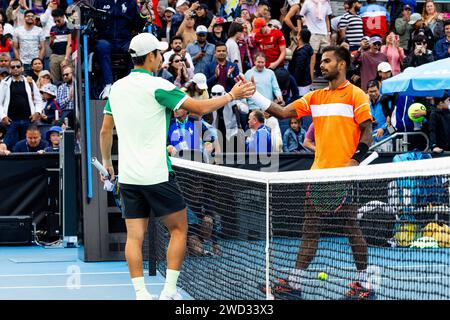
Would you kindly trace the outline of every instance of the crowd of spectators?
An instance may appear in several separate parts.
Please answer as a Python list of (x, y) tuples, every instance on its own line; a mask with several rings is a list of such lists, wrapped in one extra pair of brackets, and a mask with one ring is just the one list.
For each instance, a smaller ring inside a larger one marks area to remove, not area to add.
[[(228, 92), (235, 82), (235, 77), (241, 73), (249, 80), (254, 79), (259, 93), (283, 106), (321, 86), (320, 59), (323, 48), (330, 45), (344, 46), (351, 52), (352, 62), (348, 69), (347, 79), (365, 90), (369, 98), (374, 118), (373, 133), (375, 143), (387, 138), (395, 131), (425, 132), (430, 138), (432, 152), (450, 151), (450, 116), (448, 95), (438, 98), (413, 97), (396, 94), (389, 96), (381, 94), (382, 82), (406, 69), (450, 57), (450, 26), (449, 15), (441, 11), (449, 8), (437, 6), (432, 0), (419, 3), (413, 0), (359, 1), (300, 0), (273, 1), (263, 0), (200, 0), (193, 2), (186, 0), (149, 0), (145, 1), (125, 0), (95, 0), (90, 3), (107, 14), (109, 19), (95, 19), (90, 49), (102, 75), (94, 80), (102, 89), (98, 99), (107, 99), (115, 77), (113, 67), (113, 54), (127, 56), (130, 40), (136, 33), (149, 32), (170, 44), (158, 76), (170, 81), (196, 99), (204, 99)], [(64, 14), (67, 4), (64, 0), (51, 0), (46, 3), (34, 1), (31, 9), (24, 0), (13, 0), (0, 13), (0, 92), (0, 113), (2, 124), (8, 128), (2, 139), (7, 149), (13, 151), (15, 142), (26, 139), (26, 130), (29, 125), (51, 125), (53, 121), (63, 118), (74, 108), (71, 60), (71, 30)], [(311, 117), (281, 121), (258, 112), (258, 107), (243, 99), (226, 106), (214, 113), (203, 117), (200, 126), (190, 125), (188, 121), (200, 120), (197, 115), (173, 116), (171, 128), (176, 137), (168, 136), (168, 148), (172, 154), (184, 149), (213, 150), (223, 152), (251, 151), (264, 152), (314, 152), (314, 134)], [(424, 122), (413, 122), (408, 116), (407, 108), (414, 102), (423, 103), (428, 111), (417, 111), (414, 116), (425, 116)], [(200, 134), (201, 142), (186, 138), (185, 130)], [(230, 148), (228, 142), (236, 141), (243, 137), (245, 145)], [(205, 131), (211, 131), (207, 138), (202, 137)], [(381, 147), (389, 151), (389, 143)], [(256, 140), (260, 145), (254, 146)]]
[(71, 29), (65, 14), (68, 4), (66, 0), (32, 1), (18, 0), (12, 0), (8, 3), (3, 0), (0, 12), (0, 155), (7, 155), (13, 152), (58, 152), (59, 146), (60, 133), (69, 123), (74, 124), (74, 94), (73, 81)]

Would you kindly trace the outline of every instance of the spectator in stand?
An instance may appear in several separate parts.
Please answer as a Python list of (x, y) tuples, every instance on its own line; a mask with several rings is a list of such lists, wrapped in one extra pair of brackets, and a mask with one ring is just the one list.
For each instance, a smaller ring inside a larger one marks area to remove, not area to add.
[(214, 17), (212, 20), (208, 30), (209, 31), (207, 41), (212, 44), (215, 45), (219, 42), (224, 44), (227, 40), (227, 36), (223, 28), (225, 21), (222, 17)]
[(73, 127), (73, 118), (71, 115), (74, 109), (74, 96), (73, 75), (73, 71), (72, 67), (68, 66), (63, 69), (63, 83), (58, 87), (57, 92), (57, 97), (56, 99), (62, 111), (62, 115), (61, 118), (69, 117), (69, 125)]
[(2, 24), (0, 24), (0, 53), (9, 53), (11, 49), (11, 40), (9, 36), (4, 35), (4, 29)]
[(204, 74), (200, 73), (196, 73), (193, 77), (191, 82), (184, 88), (182, 88), (182, 91), (186, 92), (190, 97), (199, 100), (205, 100), (209, 99), (208, 89), (206, 76)]
[(243, 33), (243, 28), (242, 24), (236, 22), (232, 22), (230, 26), (228, 33), (228, 39), (226, 43), (228, 60), (236, 64), (237, 64), (240, 73), (243, 73), (243, 68), (240, 51), (239, 49), (238, 40), (242, 37)]
[(264, 53), (266, 57), (266, 67), (270, 69), (274, 70), (279, 67), (283, 67), (286, 54), (286, 44), (283, 33), (276, 28), (272, 28), (268, 26), (262, 18), (258, 18), (254, 21), (255, 26), (265, 24), (259, 28), (254, 28), (255, 36), (255, 42), (258, 50)]
[(413, 30), (411, 31), (408, 49), (409, 54), (414, 48), (414, 40), (417, 35), (422, 34), (425, 36), (428, 46), (428, 48), (434, 48), (434, 36), (430, 28), (426, 26), (421, 15), (419, 13), (416, 13), (412, 14), (410, 19), (409, 24), (413, 26)]
[(227, 93), (233, 87), (235, 83), (234, 79), (238, 76), (239, 72), (238, 66), (234, 63), (227, 60), (227, 46), (223, 43), (217, 43), (215, 47), (215, 58), (212, 63), (207, 67), (205, 75), (207, 78), (208, 87), (212, 87), (217, 84), (219, 84), (224, 87)]
[(7, 131), (7, 127), (2, 123), (0, 123), (0, 156), (4, 155), (8, 155), (11, 153), (8, 149), (6, 144), (3, 141)]
[(41, 28), (34, 25), (35, 13), (31, 10), (27, 10), (24, 15), (25, 17), (25, 24), (16, 28), (13, 39), (14, 54), (15, 58), (19, 59), (22, 61), (25, 74), (28, 74), (31, 69), (31, 63), (32, 59), (38, 57), (43, 61), (45, 54), (45, 37)]
[(316, 62), (316, 55), (325, 47), (330, 45), (331, 37), (330, 19), (327, 17), (332, 14), (331, 6), (328, 0), (305, 0), (301, 8), (300, 15), (304, 16), (305, 24), (312, 34), (310, 42), (311, 46), (314, 50), (314, 54), (311, 58), (310, 68), (311, 78), (314, 82), (314, 73)]
[[(259, 1), (253, 0), (240, 0), (241, 11), (241, 15), (243, 11), (246, 11), (250, 14), (248, 15), (254, 15), (256, 12), (258, 7), (257, 2)], [(242, 15), (241, 16), (242, 18)]]
[(434, 57), (432, 51), (428, 49), (427, 39), (424, 35), (420, 34), (414, 38), (414, 50), (410, 53), (406, 59), (405, 66), (408, 67), (417, 67), (424, 64), (434, 61)]
[(450, 57), (450, 20), (447, 20), (444, 25), (445, 36), (438, 40), (435, 45), (434, 49), (435, 55), (436, 60), (444, 59)]
[(189, 6), (190, 2), (186, 0), (178, 0), (176, 3), (176, 14), (174, 14), (171, 20), (171, 25), (170, 36), (171, 40), (176, 34), (184, 20), (186, 12), (191, 8)]
[(262, 0), (260, 0), (257, 6), (256, 11), (254, 15), (255, 18), (262, 18), (266, 20), (267, 21), (269, 21), (270, 17), (270, 9), (269, 5), (266, 1)]
[(10, 53), (0, 53), (0, 67), (3, 68), (7, 68), (9, 71), (10, 66), (10, 62), (11, 58), (9, 54)]
[[(256, 86), (258, 92), (268, 99), (276, 101), (279, 104), (284, 105), (284, 101), (274, 71), (265, 67), (267, 65), (265, 53), (259, 51), (254, 58), (255, 63), (255, 67), (245, 73), (245, 77), (248, 81), (254, 79)], [(251, 110), (259, 108), (249, 99), (249, 107)]]
[(3, 27), (3, 34), (11, 39), (12, 39), (14, 31), (14, 27), (9, 23), (8, 24), (8, 19), (6, 14), (4, 10), (2, 9), (0, 9), (0, 23)]
[(41, 88), (40, 91), (43, 100), (45, 104), (41, 117), (42, 122), (51, 124), (55, 120), (59, 119), (62, 114), (61, 109), (56, 99), (57, 95), (57, 87), (49, 82)]
[[(46, 51), (45, 54), (45, 58), (44, 60), (47, 67), (48, 67), (48, 62), (52, 53), (52, 50), (50, 46), (51, 38), (51, 34), (50, 36), (51, 29), (55, 24), (54, 19), (52, 15), (53, 10), (58, 9), (58, 2), (60, 1), (54, 0), (49, 1), (49, 2), (47, 7), (42, 15), (40, 15), (40, 20), (45, 38), (45, 47)], [(62, 10), (64, 17), (64, 12), (63, 8), (58, 10)]]
[(199, 7), (195, 10), (196, 14), (194, 17), (195, 21), (195, 28), (196, 28), (201, 25), (205, 26), (209, 26), (211, 23), (212, 19), (212, 15), (208, 10), (208, 5), (201, 3)]
[(108, 19), (100, 19), (95, 21), (95, 26), (97, 30), (97, 35), (95, 43), (95, 57), (99, 63), (104, 84), (104, 88), (100, 95), (100, 99), (104, 100), (108, 98), (113, 80), (111, 57), (111, 53), (120, 53), (127, 54), (133, 31), (141, 31), (143, 22), (139, 15), (139, 11), (135, 0), (119, 0), (115, 1), (105, 0), (94, 0), (94, 8), (106, 11), (109, 14)]
[[(184, 19), (178, 30), (176, 34), (178, 36), (182, 36), (183, 38), (183, 48), (185, 48), (191, 43), (196, 40), (196, 30), (194, 29), (195, 21), (193, 16), (194, 12), (189, 11), (188, 10), (184, 16)], [(195, 4), (194, 2), (193, 6), (193, 8)]]
[(437, 101), (436, 107), (432, 109), (429, 120), (430, 140), (430, 144), (432, 152), (439, 153), (446, 151), (450, 151), (450, 98), (447, 92), (443, 97), (434, 99)]
[(52, 49), (52, 53), (50, 56), (50, 71), (53, 82), (60, 82), (62, 79), (62, 72), (61, 63), (64, 61), (69, 62), (71, 55), (71, 30), (67, 27), (67, 23), (65, 21), (64, 11), (58, 8), (52, 11), (52, 16), (54, 20), (55, 24), (50, 31), (50, 48)]
[(282, 31), (284, 35), (286, 42), (287, 47), (292, 49), (295, 48), (297, 36), (301, 29), (301, 23), (300, 8), (301, 10), (300, 0), (289, 0), (287, 3), (287, 12), (283, 19)]
[(314, 123), (311, 123), (308, 128), (306, 132), (306, 133), (303, 145), (309, 150), (313, 152), (315, 152), (315, 140), (314, 127)]
[(162, 20), (162, 26), (163, 24), (162, 33), (162, 40), (166, 42), (170, 42), (171, 40), (172, 18), (176, 12), (172, 7), (167, 7), (164, 12), (164, 16)]
[(346, 2), (348, 6), (348, 12), (342, 16), (339, 22), (339, 38), (347, 40), (349, 44), (349, 48), (350, 52), (358, 50), (361, 41), (364, 35), (363, 30), (363, 22), (361, 17), (357, 13), (357, 11), (359, 0), (347, 0)]
[(375, 80), (371, 80), (368, 84), (368, 90), (367, 90), (370, 102), (371, 113), (373, 118), (372, 126), (373, 142), (376, 143), (385, 139), (389, 136), (389, 131), (387, 130), (388, 124), (386, 115), (382, 103), (382, 96), (380, 93), (380, 87), (379, 82)]
[(25, 153), (36, 152), (42, 154), (47, 146), (48, 146), (47, 142), (41, 139), (41, 134), (39, 128), (35, 125), (31, 123), (26, 130), (25, 139), (18, 141), (15, 145), (13, 149), (13, 153)]
[(163, 29), (156, 24), (155, 25), (152, 13), (150, 13), (146, 15), (146, 22), (142, 30), (142, 32), (150, 33), (150, 34), (154, 35), (160, 42), (163, 36)]
[(360, 13), (363, 21), (363, 25), (364, 35), (371, 37), (376, 35), (380, 36), (384, 36), (388, 31), (388, 26), (390, 21), (390, 17), (388, 12), (386, 8), (382, 5), (376, 4), (376, 0), (367, 0), (367, 5), (362, 7)]
[(17, 5), (15, 0), (11, 0), (8, 7), (6, 11), (6, 16), (7, 14), (8, 21), (13, 21), (13, 27), (16, 28), (23, 25), (25, 21), (24, 16), (24, 12), (29, 9), (27, 5), (26, 0), (19, 0)]
[(377, 69), (378, 65), (382, 62), (387, 62), (387, 58), (384, 54), (379, 51), (381, 47), (382, 41), (381, 37), (376, 36), (370, 37), (370, 49), (364, 52), (358, 51), (355, 57), (356, 62), (361, 64), (360, 70), (361, 78), (361, 87), (365, 92), (367, 89), (367, 83), (371, 80), (376, 78), (377, 74)]
[(37, 82), (36, 83), (37, 87), (40, 89), (45, 85), (49, 83), (51, 83), (51, 76), (49, 71), (47, 70), (43, 70), (39, 73), (39, 77)]
[(191, 80), (194, 75), (190, 68), (189, 70), (185, 64), (181, 56), (181, 55), (174, 53), (169, 59), (169, 64), (168, 71), (172, 74), (173, 78), (173, 81), (174, 85), (181, 89), (183, 87), (184, 87), (187, 82), (191, 81)]
[(244, 20), (245, 21), (250, 22), (252, 21), (252, 17), (247, 9), (241, 9), (241, 14), (240, 18)]
[(31, 70), (29, 74), (30, 77), (36, 82), (38, 81), (40, 72), (43, 70), (44, 64), (43, 60), (39, 58), (34, 58), (31, 62)]
[(239, 40), (238, 38), (238, 43), (242, 62), (243, 66), (243, 71), (244, 73), (250, 69), (254, 66), (253, 60), (252, 58), (256, 52), (256, 49), (254, 45), (254, 39), (252, 35), (252, 30), (251, 23), (247, 21), (242, 21), (243, 30), (243, 34)]
[(284, 132), (283, 139), (283, 152), (298, 153), (305, 152), (309, 151), (303, 146), (303, 142), (305, 138), (306, 132), (300, 125), (300, 120), (296, 118), (290, 118), (290, 127)]
[(11, 76), (7, 80), (3, 80), (0, 84), (0, 118), (3, 124), (8, 126), (8, 131), (5, 137), (5, 142), (11, 151), (18, 140), (24, 139), (26, 128), (33, 122), (40, 120), (43, 107), (42, 99), (39, 90), (34, 82), (29, 83), (23, 75), (23, 66), (21, 61), (17, 59), (12, 59), (10, 65)]
[(6, 68), (0, 67), (0, 81), (1, 81), (7, 77), (9, 76), (9, 68)]
[(435, 41), (441, 38), (444, 34), (444, 28), (443, 15), (437, 12), (435, 4), (433, 0), (426, 0), (423, 9), (422, 15), (424, 22), (425, 26), (429, 27), (432, 32), (434, 36)]
[(46, 153), (59, 153), (60, 145), (60, 141), (61, 137), (60, 136), (64, 129), (59, 126), (52, 126), (46, 133), (46, 139), (49, 145), (48, 147), (44, 149), (45, 154)]
[(175, 53), (176, 53), (181, 56), (181, 57), (185, 63), (186, 67), (192, 71), (194, 70), (194, 66), (191, 55), (185, 50), (187, 49), (183, 49), (183, 38), (180, 36), (174, 36), (171, 40), (170, 46), (172, 50), (168, 51), (163, 54), (163, 67), (168, 66), (169, 62), (169, 58)]
[(379, 85), (380, 89), (381, 88), (382, 82), (392, 77), (392, 69), (391, 65), (387, 62), (381, 62), (377, 67), (377, 76), (374, 80), (378, 81)]
[(205, 73), (208, 65), (213, 61), (214, 57), (215, 46), (207, 42), (207, 38), (208, 30), (205, 26), (201, 25), (196, 28), (197, 40), (187, 46), (186, 51), (192, 58), (194, 66), (194, 73)]
[(411, 8), (409, 5), (405, 4), (402, 11), (402, 16), (397, 18), (395, 21), (395, 29), (398, 35), (399, 35), (400, 43), (400, 47), (404, 49), (405, 54), (408, 54), (408, 50), (410, 37), (413, 27), (409, 22), (411, 17)]
[(171, 7), (175, 9), (176, 8), (177, 0), (168, 0), (167, 3), (168, 7)]
[(293, 54), (292, 59), (289, 63), (289, 71), (294, 77), (297, 83), (300, 97), (304, 95), (310, 91), (312, 86), (312, 82), (310, 70), (310, 61), (314, 51), (309, 43), (311, 36), (311, 32), (307, 28), (303, 28), (298, 35), (298, 45)]
[(265, 120), (263, 112), (259, 110), (255, 110), (250, 113), (248, 123), (249, 128), (251, 131), (251, 135), (247, 138), (246, 143), (246, 153), (252, 153), (263, 154), (270, 153), (272, 144), (271, 139), (271, 133), (269, 129), (264, 124)]
[(386, 55), (389, 63), (392, 68), (392, 75), (394, 76), (400, 73), (406, 56), (403, 49), (400, 44), (399, 36), (392, 31), (386, 36), (386, 44), (381, 47), (380, 52)]

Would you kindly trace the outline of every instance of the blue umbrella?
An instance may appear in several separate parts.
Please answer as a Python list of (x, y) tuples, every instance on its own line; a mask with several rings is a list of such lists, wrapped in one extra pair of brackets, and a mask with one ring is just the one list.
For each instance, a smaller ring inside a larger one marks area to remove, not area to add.
[(439, 97), (443, 96), (445, 90), (450, 90), (450, 58), (444, 59), (422, 65), (418, 67), (405, 69), (403, 73), (386, 80), (382, 82), (381, 92), (384, 94), (388, 94), (399, 93), (400, 95), (419, 96), (425, 96)]

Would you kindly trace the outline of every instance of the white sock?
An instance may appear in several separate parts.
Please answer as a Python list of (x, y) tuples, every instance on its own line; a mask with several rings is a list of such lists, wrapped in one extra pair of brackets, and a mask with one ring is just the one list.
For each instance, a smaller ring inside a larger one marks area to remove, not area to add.
[(288, 280), (289, 285), (293, 288), (297, 290), (300, 290), (302, 285), (304, 284), (306, 277), (306, 271), (301, 269), (292, 269), (289, 275)]
[(177, 281), (180, 273), (180, 271), (175, 270), (167, 269), (166, 274), (166, 279), (163, 291), (170, 295), (176, 293), (177, 289), (176, 288)]
[(145, 286), (144, 277), (137, 277), (131, 279), (135, 290), (137, 300), (145, 300), (150, 298), (151, 300), (151, 296), (150, 294), (147, 290)]
[(358, 271), (357, 272), (357, 280), (363, 288), (368, 289), (370, 289), (370, 285), (367, 280), (368, 280), (367, 269), (366, 270)]

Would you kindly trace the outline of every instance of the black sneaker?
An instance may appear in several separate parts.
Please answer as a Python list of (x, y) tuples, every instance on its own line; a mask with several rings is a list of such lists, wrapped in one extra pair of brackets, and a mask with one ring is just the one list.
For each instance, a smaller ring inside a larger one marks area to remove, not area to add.
[[(301, 291), (290, 286), (287, 280), (280, 278), (275, 279), (275, 280), (271, 286), (272, 292), (273, 295), (275, 299), (280, 300), (301, 300)], [(266, 294), (266, 284), (264, 283), (259, 286), (260, 291)]]

